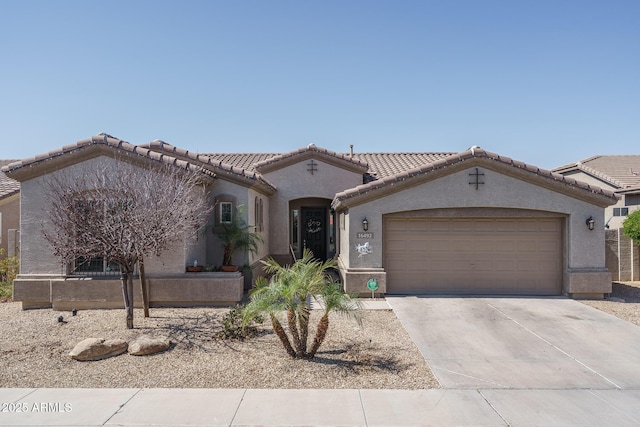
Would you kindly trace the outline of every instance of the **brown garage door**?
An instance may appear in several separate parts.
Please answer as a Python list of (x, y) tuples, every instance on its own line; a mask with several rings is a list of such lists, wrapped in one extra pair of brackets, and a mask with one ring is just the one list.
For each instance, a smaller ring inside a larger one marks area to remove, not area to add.
[(561, 293), (563, 259), (562, 252), (562, 219), (558, 218), (386, 218), (384, 226), (384, 267), (387, 273), (387, 294), (506, 294), (529, 295), (556, 295)]

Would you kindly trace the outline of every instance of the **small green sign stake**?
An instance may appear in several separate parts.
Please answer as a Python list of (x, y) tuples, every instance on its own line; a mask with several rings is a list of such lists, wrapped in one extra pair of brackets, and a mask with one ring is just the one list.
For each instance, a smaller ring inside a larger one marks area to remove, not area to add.
[(377, 280), (373, 278), (370, 278), (367, 283), (367, 287), (372, 293), (372, 299), (375, 299), (375, 291), (377, 291), (379, 287), (378, 284)]

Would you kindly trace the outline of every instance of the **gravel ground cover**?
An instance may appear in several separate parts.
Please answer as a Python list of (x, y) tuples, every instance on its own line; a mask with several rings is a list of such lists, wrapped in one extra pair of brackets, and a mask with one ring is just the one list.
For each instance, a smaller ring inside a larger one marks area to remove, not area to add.
[(614, 282), (612, 285), (612, 292), (610, 298), (605, 300), (583, 301), (583, 303), (608, 313), (639, 326), (640, 326), (640, 282)]
[[(216, 339), (216, 333), (222, 329), (221, 320), (228, 309), (216, 308), (151, 308), (151, 317), (144, 319), (141, 310), (135, 310), (134, 330), (125, 329), (124, 310), (82, 310), (74, 317), (71, 313), (44, 309), (23, 311), (18, 302), (0, 303), (0, 387), (42, 387), (157, 388), (353, 388), (423, 389), (440, 387), (427, 364), (391, 310), (364, 311), (362, 328), (352, 319), (336, 315), (330, 317), (331, 324), (326, 340), (314, 360), (294, 360), (288, 356), (269, 326), (260, 326), (257, 336), (245, 341)], [(170, 351), (150, 356), (133, 356), (126, 354), (95, 362), (72, 361), (68, 354), (75, 344), (88, 337), (133, 339), (142, 333), (170, 338), (173, 343)], [(313, 311), (312, 324), (317, 322), (321, 313)], [(65, 323), (57, 322), (58, 315), (64, 315)]]

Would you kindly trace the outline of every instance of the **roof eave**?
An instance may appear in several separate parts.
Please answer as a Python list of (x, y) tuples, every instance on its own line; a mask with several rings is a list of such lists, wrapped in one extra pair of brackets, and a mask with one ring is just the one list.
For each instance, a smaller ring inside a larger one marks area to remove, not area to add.
[(445, 159), (368, 184), (364, 184), (336, 195), (332, 205), (335, 210), (341, 210), (383, 197), (389, 194), (402, 190), (478, 165), (521, 180), (533, 183), (540, 186), (601, 207), (606, 207), (616, 203), (618, 196), (613, 192), (589, 185), (553, 172), (541, 169), (492, 153), (476, 150), (463, 152)]
[(105, 134), (100, 134), (80, 141), (75, 144), (68, 145), (56, 150), (19, 161), (6, 166), (2, 170), (7, 176), (20, 182), (35, 178), (87, 160), (102, 156), (120, 156), (126, 160), (148, 163), (148, 162), (170, 164), (179, 168), (202, 172), (202, 180), (211, 181), (215, 179), (215, 175), (209, 171), (186, 161), (152, 151), (146, 148), (137, 146)]
[(275, 194), (276, 188), (270, 183), (258, 174), (235, 167), (213, 159), (208, 155), (189, 152), (188, 150), (181, 149), (163, 141), (156, 140), (144, 145), (153, 151), (168, 153), (174, 157), (199, 164), (203, 168), (212, 171), (217, 178), (221, 178), (226, 180), (249, 188), (253, 188), (267, 195)]
[(254, 166), (257, 171), (261, 173), (268, 173), (308, 159), (314, 157), (318, 158), (327, 163), (359, 174), (363, 174), (368, 171), (368, 163), (355, 159), (349, 155), (341, 154), (325, 149), (317, 147), (312, 144), (304, 148), (287, 153), (278, 155), (258, 163)]

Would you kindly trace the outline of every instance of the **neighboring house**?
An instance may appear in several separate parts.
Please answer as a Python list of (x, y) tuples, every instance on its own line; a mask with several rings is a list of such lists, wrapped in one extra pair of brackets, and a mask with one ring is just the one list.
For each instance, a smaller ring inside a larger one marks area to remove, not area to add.
[[(20, 203), (20, 183), (17, 181), (8, 177), (0, 170), (0, 246), (3, 250), (3, 257), (19, 257), (19, 247), (20, 241), (19, 237)], [(0, 168), (13, 162), (13, 160), (0, 160)]]
[[(112, 161), (116, 152), (147, 161), (184, 161), (200, 166), (215, 176), (210, 201), (215, 207), (210, 223), (214, 227), (239, 205), (246, 205), (246, 219), (265, 240), (257, 254), (243, 257), (255, 276), (261, 273), (260, 259), (270, 257), (287, 264), (307, 246), (319, 260), (336, 257), (345, 289), (350, 293), (371, 294), (371, 287), (378, 294), (570, 295), (576, 297), (601, 297), (611, 291), (610, 273), (605, 269), (603, 227), (588, 227), (589, 219), (601, 218), (606, 207), (617, 202), (612, 192), (473, 147), (461, 153), (338, 153), (311, 145), (288, 153), (218, 154), (195, 154), (160, 141), (136, 146), (103, 134), (53, 152), (7, 166), (3, 171), (22, 183), (22, 224), (23, 262), (19, 281), (25, 290), (17, 300), (33, 299), (46, 306), (69, 307), (69, 299), (76, 305), (88, 287), (101, 289), (106, 282), (77, 280), (51, 255), (41, 236), (42, 210), (41, 184), (48, 174), (76, 168), (90, 161)], [(208, 233), (163, 255), (148, 266), (152, 304), (173, 305), (230, 302), (214, 295), (218, 273), (183, 273), (196, 258), (200, 264), (221, 264), (223, 247), (214, 234)], [(175, 293), (196, 276), (210, 293), (179, 300)], [(51, 289), (61, 288), (67, 289), (53, 296)], [(100, 305), (94, 297), (90, 305)]]
[(622, 224), (630, 212), (640, 209), (640, 155), (599, 155), (553, 169), (554, 172), (586, 182), (614, 192), (619, 198), (617, 203), (605, 209), (602, 223), (607, 230), (606, 235), (607, 258), (606, 263), (615, 280), (640, 280), (640, 269), (638, 264), (640, 253), (638, 246), (633, 244), (631, 240), (625, 237), (621, 230)]

